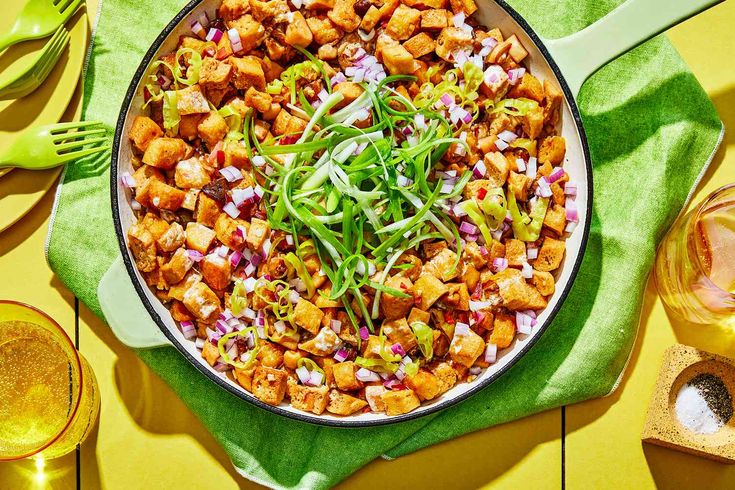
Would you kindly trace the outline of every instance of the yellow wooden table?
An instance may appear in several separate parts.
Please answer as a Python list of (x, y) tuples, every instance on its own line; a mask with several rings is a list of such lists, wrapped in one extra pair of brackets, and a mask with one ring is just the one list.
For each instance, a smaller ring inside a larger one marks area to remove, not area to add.
[[(340, 487), (374, 489), (377, 482), (404, 482), (395, 487), (416, 488), (595, 488), (735, 488), (735, 468), (654, 446), (641, 445), (640, 436), (647, 406), (664, 349), (676, 341), (735, 357), (735, 335), (708, 327), (688, 327), (667, 316), (651, 283), (647, 289), (638, 340), (622, 384), (613, 396), (551, 411), (453, 440), (392, 462), (376, 461), (345, 481)], [(43, 247), (53, 196), (50, 192), (30, 214), (0, 236), (0, 298), (10, 298), (38, 305), (58, 320), (73, 337), (95, 370), (101, 388), (102, 406), (99, 427), (77, 453), (49, 463), (44, 475), (38, 475), (30, 461), (0, 464), (0, 488), (108, 489), (209, 488), (226, 489), (259, 487), (235, 474), (225, 453), (172, 391), (111, 335), (109, 330), (55, 278), (43, 259)], [(735, 70), (732, 66), (732, 52), (735, 47), (735, 1), (727, 2), (672, 30), (669, 35), (714, 102), (727, 128), (735, 128)], [(735, 181), (735, 137), (729, 132), (694, 197), (695, 201), (723, 184)]]

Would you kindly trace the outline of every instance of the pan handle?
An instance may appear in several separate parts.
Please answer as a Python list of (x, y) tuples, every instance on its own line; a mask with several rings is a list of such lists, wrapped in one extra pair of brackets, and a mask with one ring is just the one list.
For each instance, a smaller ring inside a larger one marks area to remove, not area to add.
[(122, 256), (118, 256), (102, 278), (97, 290), (99, 302), (105, 318), (114, 334), (123, 344), (133, 348), (150, 348), (171, 345), (169, 341), (162, 333), (146, 310), (136, 292), (122, 260)]
[(637, 46), (673, 26), (724, 0), (628, 0), (599, 20), (580, 31), (563, 38), (544, 41), (554, 60), (560, 67), (575, 99), (584, 81), (601, 67)]

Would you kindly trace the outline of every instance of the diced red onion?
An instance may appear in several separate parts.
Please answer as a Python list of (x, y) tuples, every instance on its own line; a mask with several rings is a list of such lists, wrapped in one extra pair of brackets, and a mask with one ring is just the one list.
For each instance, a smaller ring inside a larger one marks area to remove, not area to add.
[(482, 372), (482, 368), (478, 366), (472, 366), (469, 370), (469, 374), (477, 376), (478, 375)]
[(333, 318), (330, 322), (330, 327), (335, 333), (339, 334), (341, 331), (342, 326), (342, 322), (338, 320), (334, 319)]
[(531, 179), (535, 179), (537, 174), (537, 159), (534, 157), (530, 157), (528, 161), (528, 163), (526, 171), (526, 176), (530, 178)]
[(528, 335), (532, 333), (532, 329), (531, 324), (532, 318), (528, 315), (524, 313), (520, 312), (516, 312), (516, 325), (518, 333)]
[(414, 121), (416, 128), (420, 130), (424, 130), (428, 128), (427, 127), (424, 114), (420, 113), (417, 113), (414, 117)]
[(257, 203), (258, 202), (262, 199), (262, 198), (265, 193), (265, 191), (260, 185), (256, 185), (254, 191)]
[(397, 185), (401, 187), (409, 187), (413, 182), (412, 180), (408, 178), (403, 175), (398, 175), (397, 178)]
[(575, 230), (578, 223), (577, 222), (569, 221), (566, 226), (565, 228), (565, 232), (571, 233)]
[[(256, 318), (256, 312), (250, 308), (246, 308), (243, 313), (242, 316), (247, 319), (252, 320)], [(247, 291), (247, 287), (246, 285), (246, 289)], [(249, 291), (252, 292), (252, 291), (253, 290)]]
[(252, 164), (256, 166), (257, 167), (261, 167), (265, 165), (266, 161), (264, 157), (260, 155), (254, 155), (252, 159)]
[(230, 256), (229, 260), (231, 265), (233, 268), (237, 267), (237, 266), (242, 258), (242, 254), (241, 253), (237, 251), (233, 251), (233, 252)]
[(456, 28), (461, 28), (462, 26), (465, 22), (465, 13), (463, 12), (459, 12), (453, 16), (453, 23)]
[(394, 374), (394, 376), (398, 379), (396, 380), (402, 381), (404, 378), (405, 380), (405, 373), (403, 369), (399, 368)]
[(495, 258), (493, 261), (493, 267), (496, 272), (500, 272), (508, 268), (508, 262), (506, 258)]
[(560, 167), (556, 167), (551, 173), (548, 178), (549, 183), (553, 183), (557, 181), (562, 178), (565, 174), (564, 168)]
[(206, 39), (207, 41), (211, 41), (215, 43), (219, 43), (220, 39), (222, 38), (223, 32), (220, 30), (215, 28), (211, 28), (208, 33), (207, 32)]
[(367, 327), (366, 326), (362, 326), (359, 330), (361, 340), (368, 340), (369, 338), (369, 331)]
[(391, 390), (395, 388), (396, 389), (401, 388), (402, 384), (400, 380), (394, 377), (387, 380), (383, 382), (384, 387)]
[(204, 256), (201, 252), (191, 249), (187, 249), (186, 251), (189, 258), (194, 262), (199, 262), (203, 260)]
[(223, 258), (227, 257), (228, 252), (229, 254), (229, 249), (227, 246), (223, 245), (218, 247), (213, 251), (220, 257)]
[(194, 21), (191, 25), (191, 29), (194, 34), (201, 39), (205, 39), (207, 36), (207, 32), (199, 21)]
[(479, 240), (480, 236), (481, 235), (475, 234), (467, 234), (464, 236), (464, 240), (467, 242), (476, 242)]
[(136, 182), (135, 180), (129, 172), (126, 172), (121, 175), (121, 181), (124, 187), (127, 188), (132, 188), (136, 187)]
[(230, 329), (229, 325), (225, 321), (221, 320), (218, 319), (215, 324), (215, 328), (222, 334), (224, 334), (229, 333)]
[(187, 340), (191, 340), (197, 336), (197, 332), (195, 327), (193, 323), (189, 321), (181, 322), (181, 330), (183, 335)]
[(576, 196), (577, 194), (577, 185), (570, 182), (566, 182), (565, 184), (564, 191), (565, 195), (570, 196)]
[(391, 346), (391, 352), (397, 355), (404, 356), (407, 354), (400, 343), (396, 343)]
[(454, 104), (455, 103), (454, 98), (451, 94), (447, 93), (443, 93), (445, 94), (442, 94), (439, 100), (444, 104), (444, 106), (448, 107)]
[(443, 194), (448, 194), (452, 192), (454, 188), (454, 183), (444, 180), (440, 191)]
[(507, 143), (510, 143), (514, 141), (518, 138), (518, 135), (510, 131), (506, 130), (498, 134), (498, 138), (502, 140)]
[(219, 173), (230, 183), (243, 179), (243, 176), (241, 172), (238, 168), (232, 166), (228, 166), (223, 168), (219, 170)]
[(481, 41), (481, 45), (484, 47), (488, 47), (493, 48), (497, 46), (498, 42), (495, 38), (491, 37), (486, 37)]
[(497, 353), (497, 344), (488, 343), (485, 350), (484, 358), (485, 362), (492, 363), (496, 363)]
[(522, 266), (522, 276), (527, 279), (531, 279), (533, 276), (533, 270), (532, 266), (528, 263), (524, 262)]
[(213, 367), (214, 370), (218, 372), (225, 372), (231, 369), (231, 368), (232, 367), (227, 364), (221, 362), (217, 362)]
[(238, 207), (242, 205), (247, 202), (251, 202), (255, 200), (255, 195), (254, 191), (252, 187), (248, 187), (244, 188), (240, 188), (231, 190), (231, 195), (233, 203)]
[(132, 211), (138, 211), (142, 210), (142, 206), (139, 202), (134, 199), (132, 199), (130, 203)]
[(458, 204), (454, 206), (453, 205), (452, 212), (456, 217), (462, 217), (467, 216), (467, 213), (461, 205), (462, 204)]
[(332, 87), (339, 83), (347, 81), (347, 79), (344, 73), (342, 72), (338, 72), (330, 79)]
[(367, 42), (371, 41), (375, 36), (375, 29), (371, 30), (369, 33), (365, 33), (362, 29), (358, 29), (358, 34), (362, 41)]
[(339, 349), (335, 354), (333, 358), (338, 362), (342, 362), (346, 361), (349, 355), (348, 351), (344, 349)]
[(230, 42), (234, 53), (237, 53), (243, 50), (241, 39), (238, 30), (233, 28), (227, 31)]
[(474, 225), (466, 221), (462, 221), (459, 228), (459, 231), (463, 233), (474, 234), (472, 235), (477, 234), (478, 230), (478, 228)]
[(277, 320), (273, 325), (274, 328), (277, 332), (282, 334), (286, 331), (287, 327), (284, 321), (281, 320)]
[(197, 338), (195, 341), (195, 347), (200, 350), (202, 350), (204, 347), (206, 340), (202, 338)]
[(578, 222), (579, 220), (578, 214), (578, 210), (575, 202), (571, 199), (567, 199), (565, 205), (566, 219), (571, 222)]
[(295, 372), (302, 384), (306, 384), (310, 381), (311, 374), (308, 369), (304, 366), (303, 366), (296, 368)]
[(366, 382), (376, 382), (381, 381), (381, 378), (374, 372), (365, 368), (361, 368), (356, 371), (355, 376), (359, 381)]
[(252, 276), (255, 272), (257, 267), (253, 265), (252, 262), (248, 262), (245, 266), (244, 269), (244, 273), (248, 276)]
[(470, 328), (468, 324), (460, 322), (455, 323), (454, 336), (466, 336), (470, 334)]
[(324, 378), (324, 375), (320, 372), (315, 370), (310, 373), (310, 377), (307, 383), (306, 384), (313, 386), (319, 386), (321, 385)]
[(291, 290), (289, 294), (289, 301), (294, 304), (298, 303), (300, 296), (298, 291)]
[(527, 252), (527, 258), (530, 260), (535, 260), (538, 256), (538, 252), (539, 252), (538, 248), (534, 246), (529, 245), (528, 244), (526, 254)]
[(509, 70), (508, 73), (509, 82), (511, 85), (515, 85), (525, 74), (526, 72), (525, 68), (520, 67), (522, 68), (517, 68)]
[(471, 300), (470, 299), (469, 304), (470, 311), (474, 312), (486, 309), (492, 307), (492, 302), (490, 301), (475, 301)]
[(522, 158), (518, 158), (517, 160), (516, 158), (516, 164), (518, 172), (525, 172), (526, 168), (526, 162)]
[(486, 175), (487, 169), (485, 164), (483, 160), (478, 160), (474, 167), (473, 168), (473, 176), (478, 179), (480, 179)]
[(496, 148), (501, 151), (505, 151), (510, 146), (506, 142), (499, 138), (495, 140), (495, 144)]
[(537, 186), (536, 193), (537, 196), (546, 198), (552, 196), (553, 194), (550, 187), (548, 182), (545, 177), (541, 177), (537, 182)]

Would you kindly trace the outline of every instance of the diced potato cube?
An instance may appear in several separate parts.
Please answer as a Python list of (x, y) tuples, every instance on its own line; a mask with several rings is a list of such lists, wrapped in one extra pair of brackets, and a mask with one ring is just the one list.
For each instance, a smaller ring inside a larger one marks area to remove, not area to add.
[(210, 253), (204, 258), (200, 264), (200, 269), (205, 283), (215, 290), (223, 290), (230, 284), (231, 266), (229, 261), (226, 257), (222, 257), (215, 253)]
[(313, 36), (309, 28), (303, 15), (298, 11), (292, 12), (292, 21), (287, 25), (285, 36), (285, 42), (290, 45), (305, 48), (310, 45), (313, 39)]
[[(246, 14), (229, 23), (230, 28), (234, 28), (238, 31), (243, 49), (245, 53), (249, 52), (261, 45), (265, 37), (265, 29), (262, 24), (254, 19), (252, 15)], [(223, 36), (223, 39), (228, 38), (227, 36)]]
[(448, 0), (403, 0), (403, 3), (411, 7), (417, 8), (423, 11), (427, 11), (426, 8), (429, 11), (439, 9), (445, 9), (448, 4)]
[(540, 271), (550, 272), (556, 270), (560, 266), (565, 254), (565, 242), (561, 240), (557, 240), (549, 237), (546, 237), (539, 252), (538, 258), (534, 263), (534, 268)]
[(414, 391), (410, 389), (403, 390), (388, 391), (381, 396), (385, 407), (387, 415), (398, 415), (407, 413), (419, 407), (420, 405), (420, 400)]
[(177, 109), (180, 115), (201, 114), (207, 114), (210, 110), (209, 105), (206, 98), (197, 84), (191, 86), (177, 91), (177, 96), (176, 101), (177, 105)]
[(413, 283), (406, 277), (396, 275), (388, 278), (384, 283), (385, 287), (389, 287), (410, 295), (405, 298), (398, 297), (385, 292), (381, 296), (380, 304), (382, 312), (387, 320), (391, 320), (405, 317), (414, 303), (413, 294)]
[(250, 9), (249, 0), (223, 0), (218, 9), (218, 13), (221, 18), (226, 21), (232, 21), (242, 16)]
[(555, 291), (555, 282), (554, 278), (552, 274), (548, 272), (533, 270), (533, 276), (531, 280), (532, 284), (536, 287), (541, 294), (545, 296), (551, 296)]
[(257, 360), (264, 366), (275, 368), (280, 367), (283, 363), (284, 356), (282, 347), (276, 345), (270, 342), (263, 342), (260, 350), (257, 354)]
[(151, 142), (155, 139), (163, 136), (163, 130), (151, 119), (144, 116), (137, 116), (134, 120), (128, 136), (133, 142), (136, 148), (141, 151), (145, 151)]
[(129, 228), (128, 233), (128, 243), (135, 259), (137, 268), (142, 272), (151, 272), (157, 268), (156, 249), (154, 238), (148, 229), (140, 223), (136, 223)]
[(473, 39), (471, 34), (459, 28), (452, 26), (443, 28), (436, 41), (436, 52), (439, 57), (448, 62), (453, 62), (453, 54), (460, 50), (472, 50)]
[(180, 161), (176, 166), (175, 175), (175, 180), (176, 186), (182, 189), (200, 189), (210, 182), (211, 178), (207, 170), (198, 158), (194, 157), (189, 159)]
[[(467, 284), (463, 283), (448, 283), (448, 290), (444, 297), (440, 300), (439, 304), (445, 308), (460, 311), (469, 311), (469, 293)], [(477, 274), (478, 280), (479, 278), (479, 274)]]
[(286, 0), (250, 0), (251, 11), (254, 17), (259, 21), (263, 21), (274, 17), (275, 22), (288, 20), (283, 16), (289, 12), (289, 9)]
[(239, 384), (247, 390), (252, 392), (252, 382), (257, 364), (253, 364), (244, 369), (238, 368), (234, 368), (234, 374), (235, 378)]
[(261, 250), (264, 242), (270, 235), (271, 230), (268, 222), (257, 218), (252, 218), (247, 234), (247, 243), (252, 250)]
[(287, 386), (288, 374), (286, 371), (262, 366), (256, 366), (252, 382), (252, 393), (260, 400), (267, 404), (275, 406), (281, 403), (285, 395)]
[(424, 265), (423, 272), (429, 273), (445, 282), (449, 281), (457, 277), (460, 273), (458, 265), (458, 260), (457, 253), (448, 248), (444, 248), (435, 256)]
[(337, 42), (342, 37), (342, 33), (332, 20), (325, 16), (313, 16), (306, 19), (307, 24), (312, 32), (314, 38), (314, 42), (319, 45), (330, 44)]
[(486, 266), (487, 267), (489, 254), (487, 255), (483, 255), (479, 246), (476, 242), (467, 242), (463, 249), (462, 255), (464, 259), (470, 261), (476, 269), (481, 269)]
[(185, 235), (183, 227), (178, 222), (173, 222), (163, 234), (156, 240), (159, 248), (164, 252), (172, 252), (182, 246), (185, 240)]
[(472, 366), (477, 358), (482, 354), (485, 348), (485, 343), (483, 339), (470, 329), (468, 334), (462, 335), (455, 334), (450, 345), (449, 354), (453, 361), (462, 365), (468, 368)]
[(420, 27), (424, 30), (440, 30), (448, 26), (448, 12), (443, 9), (432, 9), (428, 10), (421, 11), (421, 20)]
[(215, 236), (215, 232), (211, 229), (199, 223), (189, 222), (186, 228), (186, 242), (187, 248), (199, 251), (200, 253), (205, 254), (211, 246)]
[(363, 400), (341, 392), (336, 390), (331, 390), (329, 394), (329, 401), (326, 408), (328, 412), (338, 415), (350, 415), (362, 409), (367, 406), (367, 402)]
[(545, 99), (544, 110), (544, 118), (547, 124), (554, 126), (558, 123), (560, 116), (560, 108), (563, 101), (563, 95), (560, 89), (552, 82), (547, 79), (545, 79), (543, 85)]
[(543, 108), (539, 106), (527, 112), (521, 119), (522, 127), (524, 131), (530, 139), (536, 139), (542, 132), (544, 124), (544, 112)]
[(435, 50), (435, 42), (429, 34), (422, 32), (407, 40), (403, 45), (412, 55), (416, 59), (431, 53)]
[(314, 387), (300, 385), (293, 380), (289, 380), (288, 385), (288, 392), (291, 404), (294, 408), (319, 415), (325, 411), (329, 398), (328, 396), (329, 388), (325, 385)]
[(423, 323), (428, 324), (430, 319), (430, 315), (428, 312), (415, 307), (411, 309), (411, 310), (407, 320), (408, 324), (411, 325), (415, 322), (419, 322)]
[(400, 344), (405, 351), (408, 352), (417, 346), (417, 341), (413, 332), (405, 318), (390, 321), (385, 320), (382, 325), (383, 331), (387, 338), (387, 346), (389, 347), (394, 344)]
[(343, 99), (333, 107), (338, 110), (345, 107), (358, 98), (364, 91), (361, 85), (353, 82), (340, 82), (334, 86), (333, 90), (342, 94)]
[(335, 0), (333, 9), (328, 12), (327, 15), (331, 21), (342, 29), (347, 32), (352, 32), (356, 30), (360, 23), (361, 19), (355, 12), (354, 7), (356, 0)]
[(365, 397), (370, 407), (373, 412), (385, 412), (385, 405), (382, 399), (382, 395), (388, 391), (381, 385), (371, 385), (365, 387)]
[(249, 226), (248, 223), (243, 220), (233, 219), (225, 213), (221, 213), (217, 218), (214, 227), (214, 229), (217, 239), (229, 248), (236, 250), (242, 250), (245, 243), (243, 238), (237, 233), (236, 233), (238, 226), (244, 227), (247, 234)]
[(527, 51), (519, 40), (515, 34), (513, 34), (506, 40), (511, 43), (511, 47), (509, 51), (510, 55), (516, 63), (521, 63), (528, 55)]
[(515, 336), (516, 330), (515, 317), (505, 314), (500, 313), (496, 315), (494, 322), (493, 330), (487, 342), (489, 343), (497, 345), (498, 349), (503, 349), (510, 346)]
[(464, 12), (468, 17), (478, 10), (474, 0), (450, 0), (452, 11), (456, 14)]
[(386, 33), (396, 40), (404, 40), (409, 39), (414, 32), (419, 27), (421, 14), (419, 10), (401, 4), (397, 7), (386, 26)]
[(203, 118), (197, 127), (198, 133), (202, 140), (206, 143), (209, 148), (213, 148), (218, 142), (223, 140), (227, 134), (229, 130), (227, 123), (224, 118), (216, 111), (212, 111)]
[(161, 268), (164, 280), (170, 285), (175, 285), (182, 281), (188, 271), (192, 268), (193, 262), (184, 248), (179, 248), (172, 256), (168, 263), (164, 264)]
[(430, 372), (424, 369), (420, 369), (417, 374), (413, 376), (409, 376), (405, 378), (405, 384), (415, 392), (421, 401), (434, 399), (439, 394), (440, 388), (440, 384), (438, 378)]
[(544, 219), (544, 225), (555, 232), (559, 235), (562, 235), (566, 226), (566, 211), (565, 207), (555, 204), (548, 209)]
[(409, 51), (398, 43), (397, 45), (390, 45), (383, 48), (382, 51), (383, 62), (391, 75), (402, 74), (412, 74), (416, 69), (416, 63), (413, 57)]
[(528, 262), (526, 254), (526, 249), (525, 242), (514, 239), (510, 239), (505, 241), (505, 257), (508, 261), (508, 265), (512, 267), (521, 267)]
[(324, 314), (321, 310), (310, 302), (300, 298), (295, 306), (293, 316), (295, 324), (316, 335), (319, 330), (319, 327)]
[(246, 56), (241, 58), (231, 57), (227, 60), (234, 68), (233, 85), (240, 90), (245, 90), (252, 86), (261, 91), (265, 90), (266, 85), (264, 72), (261, 64), (258, 58), (254, 56)]
[(564, 160), (566, 149), (565, 140), (563, 137), (555, 136), (550, 136), (542, 140), (539, 152), (538, 159), (541, 164), (549, 163), (554, 166), (557, 166), (562, 164)]
[(202, 282), (197, 282), (190, 288), (186, 292), (183, 297), (182, 302), (191, 313), (198, 319), (207, 322), (213, 322), (221, 312), (221, 303), (217, 296), (207, 285)]
[(509, 93), (509, 96), (513, 98), (528, 98), (540, 103), (542, 102), (544, 95), (543, 88), (540, 81), (534, 76), (527, 72), (526, 72), (520, 81), (513, 87)]
[(518, 173), (511, 171), (508, 178), (508, 186), (515, 196), (518, 201), (525, 201), (529, 198), (528, 193), (532, 184), (532, 180), (523, 173)]
[[(332, 329), (328, 327), (323, 327), (315, 337), (298, 345), (299, 349), (317, 356), (326, 356), (331, 354), (337, 350), (341, 343), (340, 339)], [(323, 315), (320, 309), (319, 314)], [(297, 320), (297, 324), (301, 325)]]
[(202, 352), (202, 357), (211, 365), (209, 366), (214, 366), (217, 362), (220, 356), (219, 349), (214, 343), (207, 341), (204, 345)]
[(194, 217), (198, 222), (206, 226), (210, 227), (214, 226), (218, 216), (222, 213), (219, 204), (214, 200), (204, 193), (200, 193), (199, 195)]
[(360, 389), (365, 385), (356, 378), (357, 365), (350, 361), (338, 363), (333, 366), (332, 370), (335, 382), (339, 389), (345, 391), (352, 391)]
[(432, 274), (422, 274), (414, 285), (415, 295), (420, 298), (420, 306), (422, 310), (427, 310), (443, 295), (448, 291), (448, 287), (441, 281)]
[(223, 62), (211, 57), (207, 57), (203, 59), (200, 74), (199, 84), (208, 94), (212, 90), (220, 90), (227, 87), (232, 76), (232, 67), (230, 64)]
[(510, 164), (503, 154), (498, 152), (485, 153), (484, 160), (487, 170), (486, 178), (490, 181), (492, 187), (501, 187), (506, 183), (510, 169)]
[(193, 155), (193, 149), (181, 139), (162, 137), (151, 141), (148, 146), (142, 159), (145, 164), (160, 168), (167, 170), (171, 169), (180, 161)]
[(271, 107), (272, 101), (272, 96), (265, 92), (261, 92), (253, 87), (249, 87), (246, 93), (246, 101), (247, 105), (254, 108), (261, 113), (269, 111)]
[(457, 382), (458, 377), (457, 372), (453, 369), (449, 363), (443, 362), (432, 367), (431, 372), (437, 377), (439, 384), (439, 392), (437, 396), (444, 393), (453, 387)]
[(371, 5), (368, 9), (363, 18), (360, 24), (361, 29), (366, 32), (371, 32), (376, 26), (382, 17), (381, 11), (375, 5)]
[(179, 210), (186, 196), (186, 193), (174, 187), (168, 185), (155, 179), (148, 179), (138, 190), (136, 197), (140, 203), (148, 207), (152, 207), (165, 210), (174, 211)]
[(493, 280), (498, 286), (500, 295), (506, 308), (513, 310), (539, 310), (547, 307), (547, 301), (535, 288), (527, 284), (520, 270), (509, 268), (494, 275)]

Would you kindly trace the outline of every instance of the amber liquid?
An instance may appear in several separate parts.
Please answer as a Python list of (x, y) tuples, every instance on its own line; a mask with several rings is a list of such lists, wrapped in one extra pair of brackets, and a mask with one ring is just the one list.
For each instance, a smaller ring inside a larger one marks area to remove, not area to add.
[(86, 361), (81, 358), (81, 370), (71, 346), (65, 345), (51, 331), (32, 323), (16, 321), (0, 322), (0, 456), (4, 459), (30, 455), (39, 452), (46, 458), (58, 457), (73, 450), (90, 432), (99, 411), (99, 400), (97, 384), (93, 374)]
[(659, 249), (656, 260), (656, 282), (662, 298), (667, 305), (685, 319), (691, 322), (705, 324), (717, 324), (735, 328), (735, 202), (733, 189), (725, 189), (724, 196), (711, 197), (701, 205), (699, 211), (690, 213), (676, 222)]

